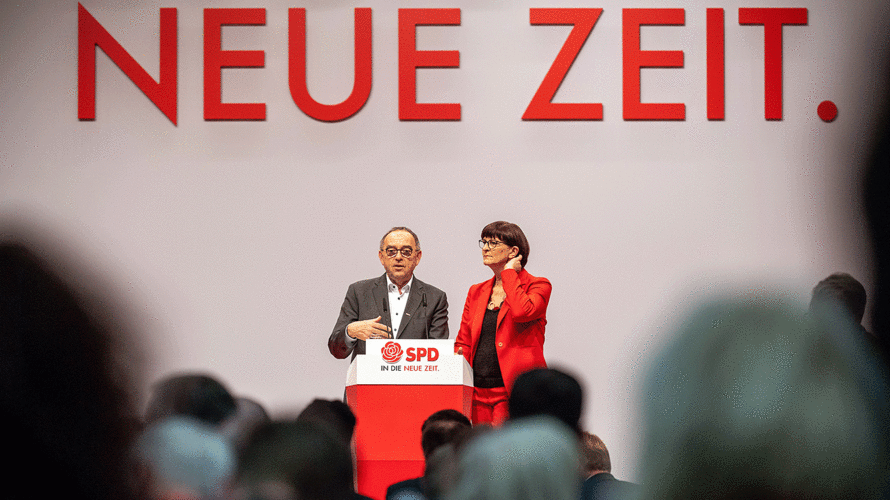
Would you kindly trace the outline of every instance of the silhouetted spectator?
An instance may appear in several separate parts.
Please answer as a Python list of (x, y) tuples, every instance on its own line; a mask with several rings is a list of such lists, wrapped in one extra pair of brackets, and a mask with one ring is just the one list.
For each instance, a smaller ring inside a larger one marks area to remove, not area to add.
[(510, 419), (516, 419), (530, 416), (543, 415), (549, 415), (555, 417), (580, 434), (579, 423), (583, 408), (583, 391), (578, 381), (572, 376), (559, 370), (551, 368), (538, 368), (523, 373), (515, 381), (509, 399), (509, 409)]
[[(426, 468), (424, 476), (424, 488), (430, 499), (445, 498), (449, 492), (453, 490), (458, 481), (459, 475), (459, 458), (470, 444), (474, 442), (482, 436), (496, 430), (491, 424), (480, 424), (466, 429), (456, 435), (450, 443), (441, 445), (434, 449), (426, 459)], [(412, 500), (397, 498), (393, 500)]]
[[(412, 495), (402, 495), (403, 492), (416, 493), (412, 496), (430, 500), (437, 500), (445, 497), (447, 493), (452, 490), (457, 481), (458, 473), (458, 442), (473, 432), (471, 428), (467, 428), (460, 435), (456, 436), (456, 441), (436, 447), (425, 460), (425, 469), (421, 490), (414, 489), (396, 490), (392, 496), (392, 500), (409, 500)], [(491, 429), (487, 424), (483, 424), (486, 428)]]
[(890, 426), (883, 366), (861, 337), (850, 331), (850, 321), (809, 314), (774, 299), (754, 298), (739, 302), (717, 302), (698, 310), (681, 328), (678, 336), (655, 362), (644, 392), (649, 397), (644, 406), (647, 433), (643, 450), (643, 485), (648, 499), (781, 499), (838, 500), (886, 498), (890, 457), (885, 431)]
[(235, 412), (237, 407), (234, 398), (221, 382), (206, 374), (192, 373), (185, 373), (169, 376), (155, 384), (146, 413), (146, 423), (150, 424), (160, 419), (176, 415), (187, 415), (216, 426)]
[[(427, 471), (431, 468), (430, 458), (435, 451), (442, 446), (452, 444), (472, 427), (469, 419), (459, 411), (452, 409), (444, 409), (431, 414), (424, 422), (421, 427), (421, 443)], [(400, 498), (438, 498), (439, 492), (435, 484), (430, 484), (426, 471), (424, 476), (395, 483), (387, 488), (386, 496), (387, 500), (392, 500)], [(435, 464), (431, 466), (435, 470)]]
[(611, 473), (611, 462), (609, 453), (603, 441), (597, 436), (588, 432), (582, 432), (581, 447), (584, 471), (587, 478), (582, 485), (581, 500), (613, 500), (636, 499), (640, 492), (638, 485), (624, 481), (617, 480)]
[(143, 431), (134, 446), (134, 455), (146, 472), (151, 498), (158, 500), (185, 498), (196, 499), (221, 498), (231, 484), (236, 468), (236, 454), (231, 442), (206, 423), (187, 416), (173, 416), (155, 422)]
[(268, 414), (261, 404), (251, 399), (242, 397), (235, 398), (236, 406), (236, 411), (228, 416), (219, 426), (219, 432), (230, 440), (239, 456), (245, 449), (253, 432), (260, 426), (270, 422)]
[(846, 273), (833, 273), (821, 281), (813, 288), (810, 306), (811, 311), (827, 304), (840, 307), (857, 324), (861, 324), (865, 311), (867, 298), (866, 291), (863, 285), (851, 275)]
[(501, 428), (483, 434), (469, 443), (460, 458), (458, 481), (454, 488), (445, 496), (449, 500), (577, 500), (580, 494), (581, 476), (577, 435), (572, 432), (562, 423), (549, 416), (541, 416), (511, 420)]
[[(351, 457), (353, 453), (352, 441), (357, 420), (351, 408), (341, 400), (327, 400), (315, 399), (303, 410), (297, 418), (298, 421), (306, 421), (324, 427), (338, 437), (350, 451)], [(354, 492), (353, 497), (357, 499), (366, 499), (367, 497)]]
[[(871, 325), (883, 348), (884, 359), (890, 359), (890, 288), (890, 93), (885, 90), (882, 103), (879, 103), (881, 111), (871, 141), (871, 152), (862, 184), (864, 205), (874, 254), (874, 293)], [(876, 85), (884, 85), (886, 90), (890, 80), (885, 75), (882, 82), (875, 82)], [(888, 62), (885, 58), (882, 62), (887, 69)], [(854, 174), (851, 178), (858, 179)]]
[(329, 427), (347, 446), (351, 445), (357, 420), (354, 414), (349, 406), (343, 402), (338, 400), (329, 400), (315, 399), (298, 415), (297, 420), (310, 422)]
[[(59, 270), (72, 269), (71, 265), (37, 253), (36, 235), (13, 236), (13, 232), (0, 227), (0, 417), (5, 425), (4, 453), (10, 460), (4, 467), (2, 498), (13, 499), (49, 498), (94, 500), (129, 499), (137, 496), (127, 452), (135, 434), (135, 413), (130, 401), (131, 367), (117, 364), (122, 361), (135, 362), (130, 353), (120, 350), (129, 347), (126, 328), (121, 321), (114, 297), (96, 288), (87, 276), (64, 274)], [(43, 245), (43, 249), (59, 246)]]
[(358, 497), (353, 488), (353, 465), (349, 448), (337, 434), (328, 427), (305, 421), (273, 422), (257, 429), (239, 464), (238, 483), (236, 498), (293, 498), (301, 500), (350, 500)]

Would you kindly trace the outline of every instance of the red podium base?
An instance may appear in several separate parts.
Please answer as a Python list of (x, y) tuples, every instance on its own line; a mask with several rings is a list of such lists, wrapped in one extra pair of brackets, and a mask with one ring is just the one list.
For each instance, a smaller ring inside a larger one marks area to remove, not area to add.
[(469, 415), (471, 410), (472, 388), (462, 385), (353, 385), (346, 388), (347, 402), (357, 417), (355, 435), (357, 466), (357, 492), (374, 499), (384, 499), (387, 487), (396, 482), (421, 476), (424, 470), (424, 459), (420, 444), (422, 422), (436, 411), (450, 408)]

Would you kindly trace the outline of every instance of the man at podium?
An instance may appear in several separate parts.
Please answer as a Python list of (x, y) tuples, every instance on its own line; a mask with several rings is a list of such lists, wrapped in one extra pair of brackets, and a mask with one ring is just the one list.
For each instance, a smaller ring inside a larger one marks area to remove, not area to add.
[(449, 335), (447, 312), (447, 298), (444, 292), (415, 278), (413, 273), (422, 256), (419, 240), (415, 233), (406, 227), (394, 227), (387, 232), (381, 240), (378, 255), (386, 273), (381, 277), (355, 282), (349, 286), (337, 321), (329, 340), (329, 349), (333, 356), (340, 359), (365, 353), (365, 341), (375, 338), (428, 339), (447, 339)]

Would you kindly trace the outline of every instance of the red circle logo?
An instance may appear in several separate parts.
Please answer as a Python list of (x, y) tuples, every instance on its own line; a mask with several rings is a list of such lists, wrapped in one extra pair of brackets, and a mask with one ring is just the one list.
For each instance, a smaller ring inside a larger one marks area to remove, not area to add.
[(385, 362), (392, 364), (398, 362), (401, 358), (403, 353), (402, 349), (398, 343), (391, 341), (386, 343), (382, 350), (382, 356)]

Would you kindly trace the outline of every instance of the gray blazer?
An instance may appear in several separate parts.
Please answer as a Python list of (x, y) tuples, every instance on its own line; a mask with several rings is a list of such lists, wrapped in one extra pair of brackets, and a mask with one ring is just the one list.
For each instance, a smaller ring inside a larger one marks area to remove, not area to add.
[[(381, 315), (381, 323), (392, 328), (389, 310), (386, 275), (377, 278), (356, 282), (349, 286), (337, 321), (329, 340), (329, 349), (333, 356), (340, 359), (365, 353), (365, 342), (359, 339), (350, 347), (346, 341), (346, 326), (355, 321), (373, 319)], [(400, 323), (398, 339), (447, 339), (449, 335), (447, 312), (448, 305), (446, 294), (441, 290), (414, 278), (405, 309), (405, 314)]]

